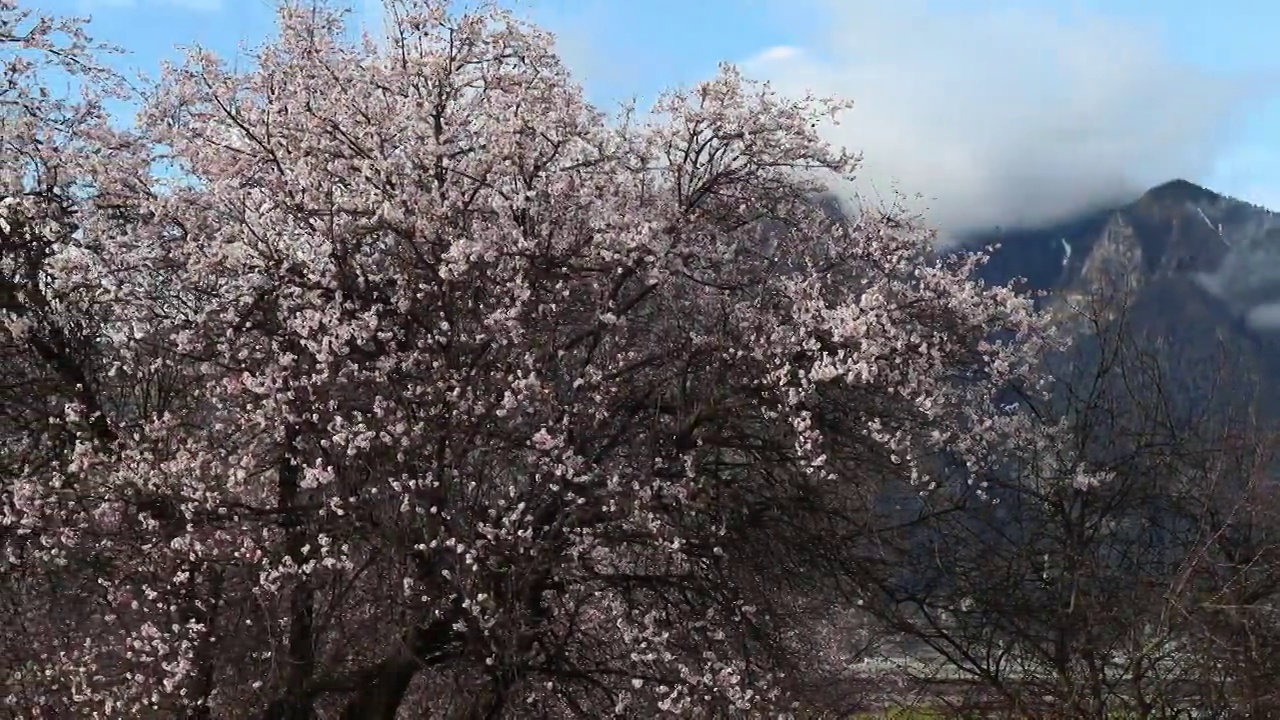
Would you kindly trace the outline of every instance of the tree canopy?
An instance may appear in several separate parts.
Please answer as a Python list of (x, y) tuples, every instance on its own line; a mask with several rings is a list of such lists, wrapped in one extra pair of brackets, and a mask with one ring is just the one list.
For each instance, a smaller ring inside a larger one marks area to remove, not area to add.
[[(0, 0), (5, 62), (0, 261), (0, 578), (0, 671), (7, 703), (34, 716), (292, 718), (656, 716), (666, 713), (713, 717), (790, 708), (798, 686), (823, 667), (809, 629), (847, 605), (878, 498), (885, 489), (980, 482), (1008, 447), (1053, 443), (1052, 430), (1009, 404), (1010, 391), (1039, 393), (1038, 357), (1055, 339), (1031, 299), (972, 279), (982, 253), (934, 254), (929, 230), (893, 207), (833, 213), (823, 193), (857, 170), (856, 157), (823, 141), (820, 129), (846, 107), (838, 99), (783, 97), (726, 65), (709, 81), (663, 94), (649, 112), (604, 113), (587, 103), (544, 32), (491, 5), (454, 13), (443, 0), (399, 1), (386, 39), (355, 38), (336, 5), (281, 2), (277, 36), (235, 67), (199, 48), (140, 92), (137, 122), (119, 125), (102, 107), (117, 86), (78, 23), (38, 17)], [(50, 63), (81, 76), (84, 97), (53, 99), (43, 84)]]

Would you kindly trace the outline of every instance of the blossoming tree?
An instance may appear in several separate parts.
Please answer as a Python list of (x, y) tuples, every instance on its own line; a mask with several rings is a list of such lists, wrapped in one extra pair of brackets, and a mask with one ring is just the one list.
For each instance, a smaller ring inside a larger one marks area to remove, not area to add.
[[(668, 712), (717, 717), (790, 706), (797, 671), (819, 671), (803, 630), (854, 582), (846, 552), (865, 531), (879, 488), (975, 477), (1030, 425), (1000, 401), (1003, 389), (1028, 377), (1048, 333), (1029, 300), (971, 280), (979, 255), (935, 256), (928, 233), (909, 218), (880, 208), (836, 213), (822, 197), (829, 180), (852, 174), (857, 158), (823, 142), (818, 130), (845, 107), (832, 99), (782, 97), (725, 66), (714, 80), (660, 96), (650, 113), (606, 116), (588, 104), (554, 52), (552, 37), (493, 6), (453, 15), (443, 0), (396, 1), (386, 39), (353, 39), (340, 10), (315, 2), (281, 4), (278, 36), (236, 68), (199, 49), (150, 87), (131, 135), (97, 121), (71, 134), (81, 153), (49, 158), (44, 210), (36, 211), (30, 171), (7, 166), (0, 283), (2, 533), (7, 611), (0, 664), (10, 705), (36, 716), (160, 716), (297, 718), (655, 716)], [(30, 154), (57, 118), (42, 113), (35, 132), (4, 137), (8, 154)], [(10, 87), (37, 98), (40, 74), (30, 71)], [(4, 0), (5, 29), (18, 10)]]

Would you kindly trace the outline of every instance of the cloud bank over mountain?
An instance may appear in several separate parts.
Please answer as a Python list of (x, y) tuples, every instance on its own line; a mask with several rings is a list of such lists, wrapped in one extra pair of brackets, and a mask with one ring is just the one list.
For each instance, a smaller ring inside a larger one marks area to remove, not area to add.
[(926, 0), (822, 0), (803, 4), (807, 40), (794, 46), (769, 48), (743, 64), (750, 76), (771, 80), (782, 92), (814, 91), (853, 99), (856, 105), (830, 133), (836, 141), (866, 153), (858, 191), (887, 198), (894, 188), (922, 196), (919, 207), (946, 232), (1047, 222), (1100, 203), (1131, 199), (1144, 188), (1174, 177), (1200, 178), (1209, 174), (1242, 115), (1265, 89), (1252, 79), (1217, 77), (1175, 61), (1155, 30), (1089, 14), (1062, 15), (1046, 10), (998, 8), (984, 3), (929, 4)]

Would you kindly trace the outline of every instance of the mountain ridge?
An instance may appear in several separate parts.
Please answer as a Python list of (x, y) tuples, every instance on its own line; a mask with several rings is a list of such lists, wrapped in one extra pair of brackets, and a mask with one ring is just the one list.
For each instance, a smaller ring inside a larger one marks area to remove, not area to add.
[(1166, 361), (1178, 367), (1179, 384), (1202, 385), (1213, 372), (1234, 374), (1242, 384), (1230, 389), (1231, 394), (1262, 393), (1280, 403), (1280, 315), (1280, 215), (1264, 207), (1227, 196), (1183, 179), (1174, 179), (1151, 188), (1129, 202), (1112, 207), (1093, 209), (1042, 227), (974, 234), (966, 239), (969, 247), (997, 245), (979, 276), (988, 283), (1011, 284), (1039, 293), (1042, 305), (1071, 325), (1076, 335), (1092, 332), (1073, 309), (1094, 294), (1126, 297), (1125, 331), (1142, 336), (1144, 345), (1157, 342)]
[(1029, 290), (1056, 291), (1078, 280), (1099, 240), (1110, 239), (1112, 245), (1125, 238), (1137, 244), (1129, 250), (1139, 252), (1142, 274), (1178, 272), (1213, 274), (1219, 270), (1236, 241), (1247, 245), (1280, 221), (1271, 210), (1219, 193), (1184, 179), (1174, 179), (1153, 187), (1125, 204), (1087, 209), (1070, 217), (1039, 226), (970, 232), (961, 238), (964, 247), (999, 245), (984, 272), (984, 280), (1005, 284), (1021, 280)]

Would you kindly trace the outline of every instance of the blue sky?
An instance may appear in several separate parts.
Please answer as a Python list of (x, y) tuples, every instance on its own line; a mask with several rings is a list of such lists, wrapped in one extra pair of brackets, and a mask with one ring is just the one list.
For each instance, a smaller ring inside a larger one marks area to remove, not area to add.
[[(993, 223), (1018, 208), (1037, 218), (1068, 210), (1064, 206), (1180, 174), (1227, 193), (1280, 208), (1280, 54), (1269, 47), (1280, 24), (1280, 6), (1249, 0), (1220, 0), (1210, 3), (1181, 0), (849, 0), (511, 0), (517, 7), (557, 33), (564, 56), (597, 101), (608, 104), (633, 94), (645, 100), (664, 87), (705, 78), (721, 59), (744, 63), (749, 73), (775, 82), (784, 92), (808, 89), (851, 96), (858, 105), (852, 125), (833, 137), (866, 153), (868, 182), (879, 192), (894, 184), (924, 195), (944, 223)], [(132, 52), (122, 65), (153, 73), (162, 58), (176, 57), (175, 45), (200, 44), (232, 56), (241, 42), (256, 42), (270, 34), (272, 0), (34, 0), (34, 6), (59, 13), (92, 13), (95, 34)], [(370, 19), (377, 0), (350, 0)]]

